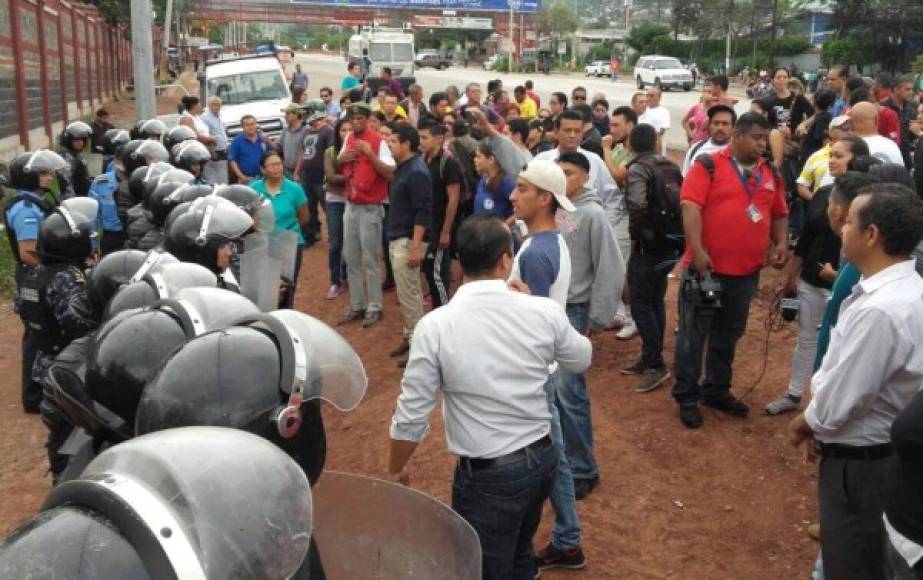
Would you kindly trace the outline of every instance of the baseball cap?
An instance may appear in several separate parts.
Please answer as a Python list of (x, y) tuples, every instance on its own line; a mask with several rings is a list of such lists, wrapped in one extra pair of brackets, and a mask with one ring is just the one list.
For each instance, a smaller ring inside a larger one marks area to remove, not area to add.
[(576, 208), (566, 195), (566, 178), (561, 168), (554, 161), (533, 159), (523, 169), (517, 176), (540, 189), (551, 192), (562, 209), (569, 212), (574, 212)]
[(350, 115), (362, 115), (367, 117), (371, 115), (371, 108), (368, 104), (363, 102), (354, 103), (350, 106), (349, 111)]
[(829, 124), (828, 130), (833, 129), (840, 129), (844, 127), (844, 125), (849, 125), (850, 119), (848, 115), (841, 115), (832, 119)]

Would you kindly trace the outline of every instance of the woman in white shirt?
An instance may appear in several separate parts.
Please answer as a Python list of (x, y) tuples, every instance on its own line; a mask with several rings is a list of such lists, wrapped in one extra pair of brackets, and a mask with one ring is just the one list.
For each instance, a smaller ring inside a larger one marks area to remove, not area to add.
[(177, 124), (187, 126), (191, 128), (196, 132), (198, 141), (206, 145), (211, 146), (216, 143), (216, 138), (211, 135), (208, 126), (200, 117), (203, 110), (200, 99), (192, 95), (187, 95), (182, 98), (181, 102), (183, 107), (183, 111), (180, 116)]

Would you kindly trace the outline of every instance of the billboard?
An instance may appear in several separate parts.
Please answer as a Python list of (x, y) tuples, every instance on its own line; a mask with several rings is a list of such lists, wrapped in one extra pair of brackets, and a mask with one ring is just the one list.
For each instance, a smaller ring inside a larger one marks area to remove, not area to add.
[(330, 6), (338, 6), (344, 8), (399, 9), (416, 10), (455, 10), (470, 11), (509, 12), (511, 2), (516, 13), (534, 13), (540, 9), (540, 0), (352, 0), (348, 1), (340, 0), (291, 0), (293, 5), (304, 4)]

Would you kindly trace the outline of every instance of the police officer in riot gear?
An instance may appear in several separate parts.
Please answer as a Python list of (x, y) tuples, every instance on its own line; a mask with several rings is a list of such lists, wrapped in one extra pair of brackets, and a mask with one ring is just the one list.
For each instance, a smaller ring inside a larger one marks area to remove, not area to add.
[[(189, 140), (174, 146), (171, 151), (174, 166), (192, 173), (195, 177), (194, 183), (199, 184), (210, 184), (204, 173), (205, 166), (211, 159), (211, 154), (207, 147), (198, 141)], [(188, 130), (188, 127), (180, 127)]]
[(92, 308), (100, 320), (106, 305), (119, 289), (130, 281), (133, 276), (145, 263), (148, 254), (138, 250), (120, 250), (103, 256), (89, 274), (86, 283), (86, 291)]
[(177, 125), (165, 133), (162, 137), (162, 143), (167, 150), (172, 152), (175, 146), (186, 141), (195, 141), (197, 137), (195, 131), (189, 127), (182, 125)]
[(151, 165), (143, 180), (143, 201), (129, 210), (128, 240), (126, 246), (131, 249), (138, 249), (147, 251), (159, 246), (163, 240), (164, 232), (163, 227), (170, 210), (165, 206), (167, 198), (182, 185), (191, 184), (194, 180), (194, 176), (188, 172), (175, 169), (166, 164)]
[(103, 164), (104, 172), (112, 171), (115, 161), (121, 157), (121, 149), (131, 141), (128, 131), (117, 129), (109, 129), (103, 134), (101, 151), (103, 155)]
[(106, 450), (88, 465), (80, 478), (58, 485), (46, 500), (40, 513), (0, 543), (0, 578), (64, 578), (79, 580), (288, 580), (305, 560), (312, 531), (312, 500), (307, 480), (296, 464), (276, 447), (249, 433), (232, 429), (193, 427), (166, 431), (140, 437)]
[(139, 120), (130, 131), (130, 135), (132, 139), (161, 140), (162, 136), (168, 132), (168, 129), (164, 123), (158, 119), (149, 119), (147, 120)]
[[(34, 253), (41, 223), (49, 215), (60, 200), (53, 197), (49, 190), (57, 172), (67, 167), (66, 161), (59, 155), (47, 149), (34, 152), (20, 154), (11, 161), (9, 168), (9, 185), (16, 191), (4, 210), (4, 225), (13, 256), (16, 262), (15, 279), (18, 288), (27, 272), (40, 263)], [(26, 413), (37, 414), (41, 400), (41, 385), (32, 381), (31, 371), (37, 347), (35, 332), (25, 325), (22, 341), (22, 403)]]
[(82, 197), (87, 195), (91, 182), (88, 169), (82, 157), (83, 153), (89, 149), (92, 128), (81, 120), (68, 124), (58, 139), (62, 154), (70, 167), (66, 177), (75, 194)]
[(212, 196), (194, 202), (187, 211), (173, 220), (165, 236), (163, 248), (182, 261), (191, 262), (202, 265), (212, 271), (218, 278), (219, 287), (239, 291), (236, 280), (231, 280), (228, 271), (233, 254), (233, 244), (253, 227), (253, 219), (245, 212), (224, 198)]
[[(367, 388), (367, 377), (358, 356), (345, 339), (325, 324), (305, 314), (290, 310), (279, 310), (269, 314), (241, 317), (238, 324), (194, 338), (172, 354), (145, 389), (138, 407), (135, 425), (138, 435), (168, 428), (193, 425), (227, 426), (249, 431), (273, 442), (291, 456), (303, 469), (312, 485), (316, 483), (323, 469), (326, 453), (326, 440), (318, 399), (323, 398), (341, 410), (348, 411), (358, 406)], [(302, 568), (296, 578), (324, 578), (316, 548), (311, 550), (310, 565)], [(229, 352), (243, 353), (236, 357), (221, 356)]]
[(147, 260), (127, 282), (118, 288), (104, 306), (102, 312), (102, 320), (108, 321), (120, 313), (133, 309), (154, 306), (159, 300), (173, 298), (181, 289), (197, 287), (217, 288), (217, 280), (213, 272), (198, 264), (175, 262), (176, 258), (170, 254), (156, 250), (148, 252), (148, 258), (160, 259), (161, 263), (151, 263)]
[[(42, 262), (26, 274), (19, 287), (18, 302), (23, 323), (35, 333), (38, 348), (31, 370), (33, 382), (45, 386), (47, 382), (47, 372), (55, 356), (72, 341), (89, 333), (98, 326), (98, 320), (87, 298), (84, 269), (94, 252), (98, 206), (96, 201), (86, 198), (76, 198), (65, 201), (41, 223), (35, 254)], [(71, 431), (71, 425), (48, 396), (47, 391), (40, 404), (42, 419), (49, 431), (47, 446), (50, 468), (54, 482), (66, 466), (66, 458), (57, 453)]]
[(119, 216), (117, 193), (121, 186), (127, 188), (129, 176), (125, 173), (123, 165), (119, 162), (111, 164), (112, 169), (96, 177), (89, 188), (88, 196), (100, 203), (100, 222), (103, 232), (100, 248), (101, 255), (105, 255), (123, 248), (127, 240), (125, 228)]

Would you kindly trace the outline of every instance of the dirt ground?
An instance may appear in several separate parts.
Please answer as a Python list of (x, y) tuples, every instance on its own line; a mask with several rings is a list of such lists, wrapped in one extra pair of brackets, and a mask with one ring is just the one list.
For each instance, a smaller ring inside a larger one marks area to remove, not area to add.
[[(586, 500), (578, 503), (588, 564), (584, 572), (548, 572), (545, 577), (625, 578), (752, 579), (807, 578), (817, 547), (803, 529), (815, 516), (815, 481), (812, 468), (785, 441), (786, 418), (770, 418), (760, 414), (761, 407), (786, 387), (794, 328), (770, 336), (768, 369), (764, 378), (748, 398), (753, 413), (749, 419), (736, 419), (705, 411), (706, 426), (695, 432), (681, 426), (667, 385), (645, 396), (632, 392), (633, 378), (620, 376), (617, 368), (633, 361), (639, 351), (640, 339), (619, 343), (611, 332), (594, 335), (594, 361), (588, 380), (592, 398), (596, 453), (601, 472), (601, 486)], [(370, 381), (367, 396), (356, 410), (345, 414), (325, 405), (329, 450), (326, 468), (381, 477), (385, 473), (388, 448), (388, 428), (402, 373), (385, 353), (400, 340), (400, 315), (395, 292), (386, 292), (384, 323), (366, 331), (356, 323), (341, 330), (363, 359)], [(6, 533), (37, 511), (50, 486), (43, 452), (44, 430), (39, 417), (22, 415), (19, 403), (19, 345), (21, 325), (8, 303), (0, 306), (0, 498), (0, 534)], [(419, 448), (410, 465), (412, 486), (448, 502), (453, 462), (445, 447), (440, 411), (433, 416), (433, 433)], [(747, 333), (739, 345), (735, 369), (735, 391), (740, 393), (752, 385), (762, 369), (766, 333), (762, 323), (777, 273), (766, 270), (753, 308)], [(347, 294), (327, 302), (326, 243), (307, 250), (296, 304), (298, 308), (332, 325), (347, 304)], [(669, 328), (674, 327), (677, 278), (671, 278), (668, 298)], [(552, 517), (549, 508), (535, 542), (546, 543)], [(666, 352), (671, 359), (673, 333), (668, 331)]]
[[(705, 427), (689, 432), (680, 423), (667, 385), (642, 396), (631, 391), (635, 378), (619, 375), (618, 368), (634, 361), (640, 350), (640, 339), (620, 343), (611, 331), (593, 336), (594, 362), (587, 378), (592, 400), (596, 452), (602, 483), (578, 508), (583, 528), (583, 546), (589, 561), (584, 571), (545, 572), (543, 578), (576, 578), (779, 579), (808, 578), (818, 548), (804, 530), (816, 518), (816, 474), (785, 441), (786, 417), (771, 418), (761, 414), (762, 407), (786, 388), (796, 330), (791, 326), (770, 336), (766, 374), (748, 397), (752, 416), (738, 420), (705, 409)], [(388, 431), (402, 372), (386, 354), (400, 339), (400, 314), (394, 291), (385, 293), (385, 321), (366, 331), (357, 323), (340, 329), (362, 358), (370, 380), (367, 396), (356, 410), (346, 414), (324, 405), (328, 442), (327, 469), (377, 476), (385, 474), (388, 449)], [(19, 394), (21, 325), (9, 303), (0, 303), (0, 492), (0, 537), (34, 514), (51, 488), (43, 448), (45, 432), (39, 417), (22, 414)], [(747, 333), (738, 346), (734, 382), (738, 396), (751, 387), (763, 368), (767, 332), (763, 326), (769, 300), (780, 281), (777, 272), (765, 270), (752, 309)], [(448, 503), (454, 459), (446, 451), (440, 411), (434, 412), (432, 435), (420, 446), (410, 464), (411, 486)], [(305, 253), (296, 307), (332, 325), (349, 303), (346, 294), (331, 302), (324, 299), (328, 284), (326, 243), (319, 243)], [(677, 278), (671, 278), (668, 299), (668, 329), (674, 328)], [(547, 542), (553, 517), (549, 506), (536, 539), (536, 548)], [(131, 114), (131, 100), (109, 105), (114, 117)], [(665, 354), (672, 360), (673, 332), (667, 331)], [(161, 98), (159, 112), (170, 112), (175, 105)]]

